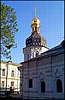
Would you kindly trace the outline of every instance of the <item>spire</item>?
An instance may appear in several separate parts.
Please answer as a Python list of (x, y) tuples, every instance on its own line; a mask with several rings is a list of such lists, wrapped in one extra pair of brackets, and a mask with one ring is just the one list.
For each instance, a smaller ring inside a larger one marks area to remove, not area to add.
[(36, 7), (34, 10), (34, 14), (35, 18), (36, 16), (37, 11), (36, 13)]
[(31, 23), (32, 31), (33, 32), (35, 31), (39, 33), (40, 23), (40, 21), (37, 17), (36, 6), (34, 9), (34, 18), (32, 20), (32, 25)]

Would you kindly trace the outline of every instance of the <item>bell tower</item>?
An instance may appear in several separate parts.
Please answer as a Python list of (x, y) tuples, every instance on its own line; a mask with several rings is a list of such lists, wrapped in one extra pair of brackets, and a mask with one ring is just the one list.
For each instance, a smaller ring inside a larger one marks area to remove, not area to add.
[(32, 22), (31, 26), (32, 30), (31, 34), (26, 40), (26, 46), (27, 47), (23, 48), (24, 57), (24, 61), (26, 61), (38, 56), (39, 55), (44, 52), (48, 50), (47, 46), (46, 45), (46, 41), (40, 34), (40, 21), (38, 17), (36, 15), (36, 7), (35, 10), (35, 15), (33, 19), (32, 18)]

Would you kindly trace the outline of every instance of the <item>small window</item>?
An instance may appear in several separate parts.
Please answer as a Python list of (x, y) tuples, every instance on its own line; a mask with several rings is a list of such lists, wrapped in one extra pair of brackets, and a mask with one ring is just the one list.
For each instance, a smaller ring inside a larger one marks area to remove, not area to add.
[(32, 28), (32, 31), (34, 31), (34, 28)]
[(2, 88), (4, 88), (4, 81), (2, 81)]
[(35, 31), (37, 31), (37, 27), (35, 27)]
[(29, 53), (27, 56), (27, 60), (29, 60)]
[(38, 43), (35, 44), (38, 45)]
[(2, 76), (5, 76), (5, 69), (2, 69)]
[(62, 92), (62, 82), (59, 78), (57, 81), (57, 92)]
[(41, 83), (41, 92), (45, 92), (45, 82), (43, 80)]
[(36, 58), (39, 54), (39, 53), (37, 50), (36, 54)]
[(11, 85), (11, 87), (14, 86), (14, 82), (12, 80)]
[(32, 88), (32, 79), (29, 79), (29, 88)]
[(11, 77), (14, 77), (14, 70), (12, 70), (11, 75)]
[(34, 41), (36, 42), (36, 38)]
[(35, 44), (34, 42), (33, 45)]

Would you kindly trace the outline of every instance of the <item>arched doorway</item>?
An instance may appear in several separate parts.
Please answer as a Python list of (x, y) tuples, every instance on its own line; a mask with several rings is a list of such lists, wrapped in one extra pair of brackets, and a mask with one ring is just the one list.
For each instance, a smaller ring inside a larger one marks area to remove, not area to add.
[(57, 81), (57, 85), (56, 83), (57, 87), (57, 92), (62, 92), (62, 82), (59, 78)]
[(45, 92), (45, 82), (43, 81), (41, 81), (41, 92)]

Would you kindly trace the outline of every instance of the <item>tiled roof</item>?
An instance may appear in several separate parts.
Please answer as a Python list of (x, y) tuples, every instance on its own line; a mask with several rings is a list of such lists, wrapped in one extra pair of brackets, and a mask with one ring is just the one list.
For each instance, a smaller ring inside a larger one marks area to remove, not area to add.
[(46, 48), (46, 40), (39, 34), (41, 33), (33, 32), (26, 40), (26, 46), (32, 46), (34, 43), (35, 47), (36, 45), (39, 46), (37, 45), (41, 46), (45, 46)]

